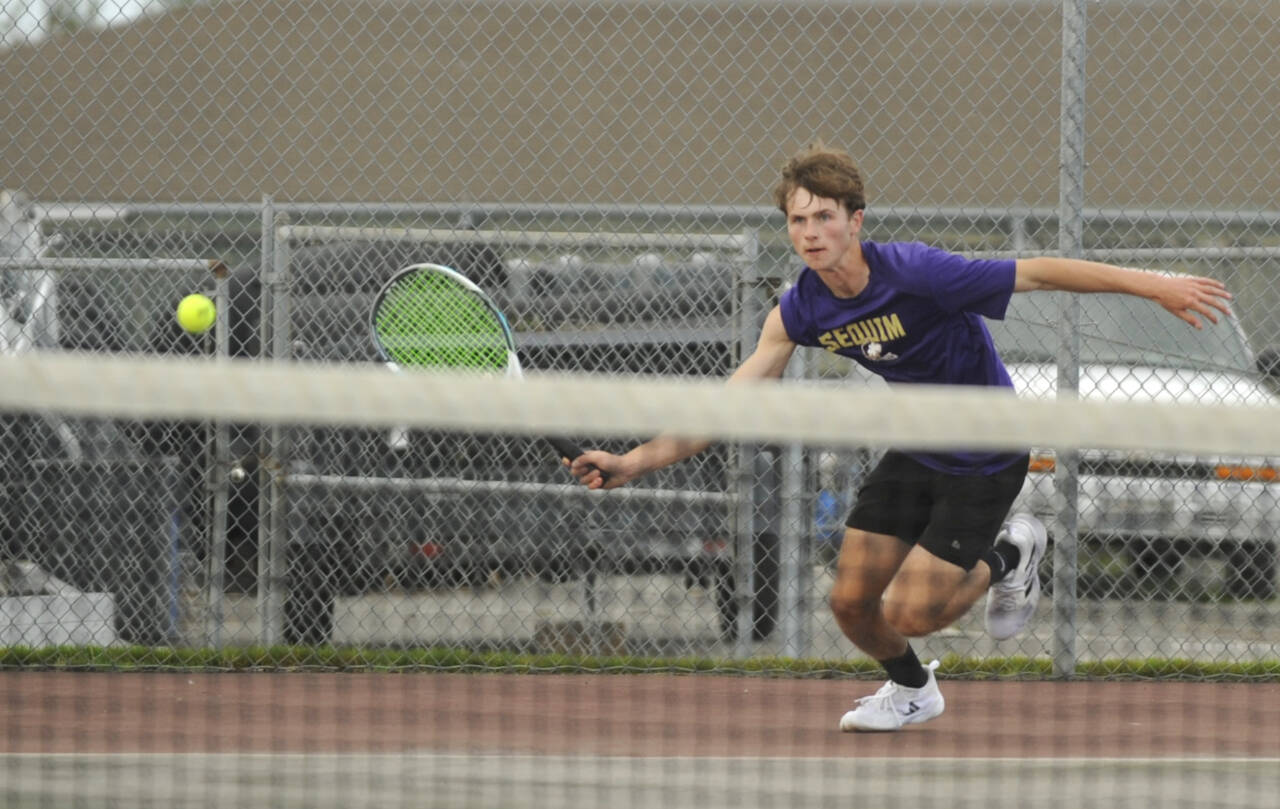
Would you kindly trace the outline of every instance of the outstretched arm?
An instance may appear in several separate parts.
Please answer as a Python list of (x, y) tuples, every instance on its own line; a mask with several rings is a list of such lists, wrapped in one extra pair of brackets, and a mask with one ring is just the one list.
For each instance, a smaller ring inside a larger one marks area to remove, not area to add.
[[(711, 444), (710, 440), (660, 435), (620, 456), (598, 450), (589, 450), (570, 462), (570, 470), (581, 482), (591, 488), (616, 488), (649, 472), (672, 464), (703, 451)], [(756, 350), (728, 378), (729, 384), (780, 378), (796, 346), (786, 334), (779, 310), (776, 306), (766, 318)]]
[(1198, 329), (1203, 327), (1201, 316), (1216, 324), (1219, 313), (1228, 314), (1227, 302), (1232, 296), (1218, 280), (1195, 276), (1170, 276), (1148, 271), (1125, 268), (1097, 262), (1057, 257), (1037, 257), (1017, 260), (1014, 291), (1053, 290), (1083, 293), (1123, 293), (1151, 299), (1176, 316)]

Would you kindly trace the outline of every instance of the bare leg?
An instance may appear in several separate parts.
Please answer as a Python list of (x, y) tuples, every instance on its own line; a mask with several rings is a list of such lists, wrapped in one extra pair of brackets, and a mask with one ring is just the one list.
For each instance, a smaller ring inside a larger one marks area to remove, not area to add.
[(943, 560), (917, 546), (909, 554), (885, 594), (885, 614), (891, 624), (903, 634), (910, 637), (924, 636), (946, 627), (969, 610), (985, 591), (989, 580), (989, 569), (983, 563), (968, 572), (956, 565)]
[(932, 673), (937, 661), (920, 671), (913, 654), (903, 659), (909, 650), (908, 637), (926, 635), (941, 628), (970, 607), (985, 588), (990, 575), (985, 565), (975, 572), (943, 560), (920, 547), (914, 547), (894, 537), (847, 529), (838, 562), (837, 579), (831, 593), (831, 607), (841, 630), (863, 651), (883, 664), (891, 680), (871, 697), (859, 700), (855, 708), (842, 716), (839, 726), (842, 731), (890, 731), (941, 715), (946, 705)]
[(942, 623), (939, 629), (950, 625), (967, 613), (974, 604), (985, 595), (990, 585), (990, 569), (986, 562), (980, 560), (961, 582), (950, 600), (939, 615), (939, 619)]
[(889, 659), (905, 654), (908, 640), (886, 619), (882, 604), (883, 595), (911, 550), (911, 546), (894, 537), (846, 528), (837, 566), (837, 573), (830, 597), (830, 603), (836, 623), (853, 644), (875, 660)]

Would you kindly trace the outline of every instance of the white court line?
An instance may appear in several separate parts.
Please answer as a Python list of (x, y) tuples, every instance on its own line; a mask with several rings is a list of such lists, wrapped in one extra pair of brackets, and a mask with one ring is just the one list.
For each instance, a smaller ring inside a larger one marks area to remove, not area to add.
[(468, 754), (411, 751), (371, 753), (194, 753), (0, 754), (0, 806), (90, 809), (126, 806), (142, 809), (212, 809), (226, 806), (280, 809), (514, 809), (629, 807), (633, 809), (744, 809), (849, 805), (872, 809), (908, 806), (917, 809), (1076, 809), (1082, 805), (1179, 809), (1211, 805), (1221, 809), (1273, 809), (1280, 786), (1280, 758), (1197, 757), (1113, 759), (1065, 758), (868, 757), (607, 757), (486, 753)]
[(588, 754), (569, 755), (491, 752), (459, 753), (408, 750), (400, 752), (319, 751), (311, 752), (282, 751), (278, 752), (255, 751), (235, 752), (226, 751), (140, 752), (102, 752), (98, 753), (54, 752), (46, 753), (26, 752), (0, 753), (0, 761), (12, 758), (56, 759), (63, 758), (83, 760), (125, 758), (197, 757), (201, 758), (314, 760), (318, 758), (409, 759), (438, 760), (487, 760), (530, 761), (552, 760), (616, 762), (641, 761), (735, 763), (771, 763), (804, 762), (838, 763), (854, 761), (866, 763), (887, 762), (910, 764), (917, 763), (1050, 763), (1071, 765), (1100, 764), (1186, 764), (1210, 762), (1233, 763), (1280, 764), (1280, 756), (1150, 756), (1128, 757), (1038, 756), (799, 756), (699, 756), (592, 755)]

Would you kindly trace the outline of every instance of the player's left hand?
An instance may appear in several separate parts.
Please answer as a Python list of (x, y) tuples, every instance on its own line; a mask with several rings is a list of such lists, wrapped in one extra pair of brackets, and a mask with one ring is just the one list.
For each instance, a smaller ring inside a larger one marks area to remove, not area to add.
[(1233, 298), (1223, 283), (1217, 280), (1198, 276), (1165, 276), (1154, 298), (1165, 309), (1197, 329), (1203, 329), (1202, 317), (1213, 323), (1218, 323), (1218, 314), (1229, 314), (1228, 302)]

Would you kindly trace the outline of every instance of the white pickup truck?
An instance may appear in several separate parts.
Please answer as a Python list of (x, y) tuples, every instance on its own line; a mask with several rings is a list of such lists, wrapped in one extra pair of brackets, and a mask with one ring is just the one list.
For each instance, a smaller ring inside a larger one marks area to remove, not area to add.
[[(1079, 588), (1084, 597), (1134, 597), (1164, 595), (1172, 597), (1269, 599), (1276, 595), (1277, 534), (1280, 527), (1280, 458), (1184, 456), (1164, 453), (1120, 453), (1083, 449), (1079, 456), (1078, 534), (1081, 540)], [(1080, 295), (1079, 396), (1084, 399), (1239, 405), (1277, 405), (1277, 398), (1261, 379), (1245, 335), (1234, 316), (1197, 331), (1149, 301), (1120, 295)], [(1004, 322), (988, 322), (1020, 395), (1041, 399), (1056, 396), (1059, 306), (1055, 293), (1015, 294)], [(1032, 457), (1032, 473), (1014, 510), (1030, 510), (1052, 527), (1056, 516), (1054, 455), (1037, 451)]]

